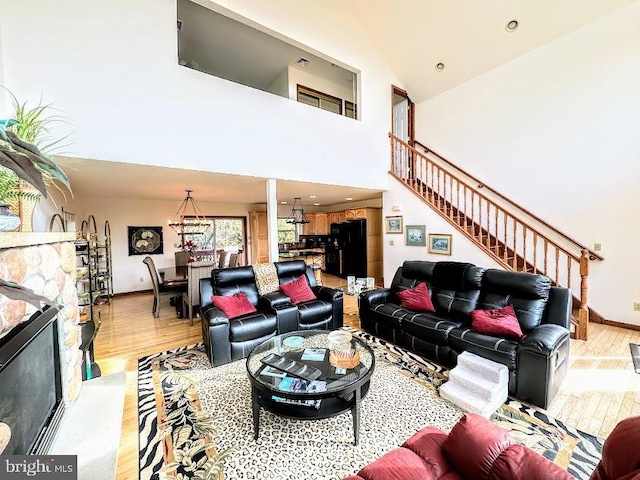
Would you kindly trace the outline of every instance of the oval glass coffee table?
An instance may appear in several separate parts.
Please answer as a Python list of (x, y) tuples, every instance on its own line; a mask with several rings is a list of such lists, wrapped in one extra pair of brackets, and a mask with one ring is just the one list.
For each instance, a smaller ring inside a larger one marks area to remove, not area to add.
[[(360, 402), (368, 393), (370, 379), (375, 367), (375, 357), (370, 347), (354, 336), (346, 343), (336, 344), (329, 341), (328, 331), (318, 330), (308, 330), (291, 332), (273, 337), (259, 345), (250, 353), (246, 363), (248, 374), (252, 387), (252, 403), (255, 440), (259, 435), (259, 418), (260, 408), (282, 417), (307, 420), (321, 419), (335, 416), (350, 411), (352, 415), (355, 446), (359, 443)], [(359, 356), (359, 362), (351, 368), (334, 367), (329, 360), (331, 352), (350, 350), (355, 350)]]

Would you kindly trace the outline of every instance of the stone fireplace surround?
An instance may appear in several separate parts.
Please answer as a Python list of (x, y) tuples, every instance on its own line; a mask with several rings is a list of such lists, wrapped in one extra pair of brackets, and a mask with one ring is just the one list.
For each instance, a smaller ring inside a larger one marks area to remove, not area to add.
[[(15, 282), (54, 301), (60, 309), (57, 319), (58, 324), (63, 400), (68, 404), (78, 398), (82, 383), (82, 353), (79, 348), (81, 341), (76, 281), (75, 233), (0, 233), (0, 278)], [(24, 301), (15, 301), (0, 294), (0, 337), (31, 316), (37, 309)]]

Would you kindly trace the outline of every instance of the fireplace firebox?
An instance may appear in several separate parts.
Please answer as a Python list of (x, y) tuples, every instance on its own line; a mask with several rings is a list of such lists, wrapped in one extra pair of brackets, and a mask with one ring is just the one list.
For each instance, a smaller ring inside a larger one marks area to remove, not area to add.
[(47, 307), (42, 311), (38, 311), (28, 320), (18, 325), (0, 340), (0, 422), (6, 424), (10, 430), (10, 438), (2, 454), (6, 455), (19, 454), (47, 454), (49, 448), (64, 412), (64, 403), (62, 393), (57, 317), (58, 310), (54, 307)]

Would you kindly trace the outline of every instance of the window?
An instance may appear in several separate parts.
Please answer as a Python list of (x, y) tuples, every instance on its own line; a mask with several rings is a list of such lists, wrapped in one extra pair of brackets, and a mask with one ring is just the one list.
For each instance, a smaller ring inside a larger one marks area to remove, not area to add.
[(220, 251), (227, 247), (236, 247), (241, 252), (245, 251), (246, 238), (245, 217), (224, 217), (206, 216), (206, 220), (209, 224), (203, 233), (194, 233), (197, 231), (196, 227), (185, 227), (185, 233), (183, 237), (183, 242), (192, 241), (196, 244), (196, 250)]
[(297, 84), (297, 96), (298, 102), (317, 107), (329, 111), (333, 113), (342, 114), (342, 101), (341, 99)]
[(345, 116), (349, 117), (354, 119), (357, 118), (357, 112), (356, 105), (353, 103), (345, 100)]
[(277, 218), (278, 238), (278, 243), (293, 243), (297, 242), (297, 232), (295, 224), (287, 223), (285, 218)]

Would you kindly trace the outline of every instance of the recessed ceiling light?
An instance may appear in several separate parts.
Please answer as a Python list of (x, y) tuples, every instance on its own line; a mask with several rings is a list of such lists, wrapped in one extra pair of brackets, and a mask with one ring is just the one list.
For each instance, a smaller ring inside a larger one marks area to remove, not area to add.
[(444, 70), (445, 66), (444, 63), (440, 62), (441, 63), (437, 63), (435, 67), (436, 71), (440, 71)]
[(315, 195), (310, 195), (309, 198), (313, 198), (311, 199), (316, 198), (318, 197)]
[(281, 205), (285, 205), (288, 203), (285, 201), (281, 201), (280, 203)]
[(510, 21), (506, 24), (505, 29), (507, 32), (511, 32), (515, 31), (518, 27), (519, 24), (517, 20), (516, 21), (515, 19)]
[(348, 201), (352, 201), (354, 199), (351, 197), (346, 197), (347, 202)]
[(319, 202), (315, 202), (314, 205), (314, 206), (318, 206), (321, 204)]

